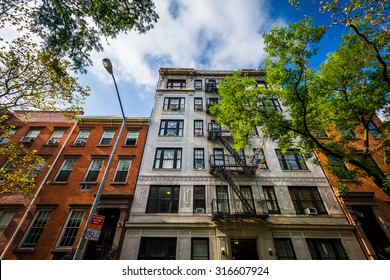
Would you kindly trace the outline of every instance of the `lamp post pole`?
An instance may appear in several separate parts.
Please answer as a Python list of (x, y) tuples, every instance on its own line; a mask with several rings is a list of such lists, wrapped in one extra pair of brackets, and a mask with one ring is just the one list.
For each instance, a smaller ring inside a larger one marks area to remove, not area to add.
[(86, 236), (90, 222), (97, 209), (106, 181), (108, 177), (109, 173), (116, 151), (125, 126), (126, 120), (119, 92), (115, 78), (113, 72), (111, 61), (107, 57), (102, 61), (104, 66), (107, 71), (112, 77), (114, 82), (119, 103), (121, 109), (122, 117), (122, 124), (118, 136), (116, 140), (113, 148), (110, 155), (108, 163), (103, 176), (102, 180), (100, 184), (92, 206), (81, 237), (73, 258), (75, 260), (81, 259), (82, 253), (84, 249), (86, 241)]

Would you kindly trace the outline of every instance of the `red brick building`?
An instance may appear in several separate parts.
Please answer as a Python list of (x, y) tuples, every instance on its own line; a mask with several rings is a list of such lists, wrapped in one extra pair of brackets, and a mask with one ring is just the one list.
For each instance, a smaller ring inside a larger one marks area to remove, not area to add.
[[(61, 113), (51, 112), (37, 112), (29, 115), (26, 120), (16, 112), (8, 121), (17, 125), (17, 130), (10, 141), (20, 142), (32, 149), (37, 150), (39, 155), (46, 159), (46, 163), (36, 179), (37, 193), (33, 200), (26, 200), (22, 196), (13, 194), (4, 194), (0, 196), (1, 223), (4, 231), (0, 238), (0, 248), (4, 259), (57, 259), (70, 258), (78, 245), (98, 189), (106, 172), (107, 165), (122, 122), (122, 118), (112, 117), (81, 117), (76, 121), (65, 118)], [(126, 120), (125, 128), (114, 156), (98, 206), (97, 213), (105, 217), (99, 240), (87, 242), (82, 255), (82, 259), (114, 259), (119, 257), (123, 233), (123, 224), (128, 218), (149, 124), (148, 118), (133, 117)], [(7, 163), (5, 158), (1, 158), (0, 166)]]
[[(377, 186), (371, 178), (359, 178), (361, 184), (357, 184), (356, 181), (346, 179), (341, 180), (347, 185), (347, 192), (343, 195), (338, 192), (338, 179), (324, 168), (324, 171), (327, 176), (330, 183), (333, 188), (340, 203), (350, 223), (356, 226), (356, 236), (368, 260), (369, 259), (390, 259), (390, 253), (385, 251), (385, 248), (390, 247), (390, 190), (384, 191)], [(390, 174), (390, 155), (388, 150), (380, 145), (381, 141), (380, 133), (378, 129), (381, 125), (380, 118), (375, 118), (369, 128), (369, 138), (370, 148), (374, 151), (371, 155), (373, 165), (376, 166), (378, 172), (384, 177)], [(362, 150), (364, 138), (362, 129), (357, 128), (355, 131), (355, 143), (356, 151)], [(322, 167), (327, 163), (328, 159), (325, 155), (319, 153), (318, 157)], [(345, 165), (339, 167), (347, 170), (353, 166)]]

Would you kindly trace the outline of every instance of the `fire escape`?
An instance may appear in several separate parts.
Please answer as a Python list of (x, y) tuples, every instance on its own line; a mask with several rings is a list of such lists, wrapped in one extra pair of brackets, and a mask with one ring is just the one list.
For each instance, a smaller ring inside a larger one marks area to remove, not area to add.
[[(208, 140), (217, 140), (228, 150), (230, 154), (215, 154), (210, 156), (210, 167), (211, 165), (210, 173), (220, 175), (223, 179), (227, 181), (229, 185), (239, 199), (238, 203), (234, 203), (235, 208), (232, 214), (226, 212), (230, 211), (219, 211), (217, 205), (213, 201), (213, 219), (240, 218), (251, 218), (255, 220), (266, 220), (269, 216), (262, 201), (255, 201), (245, 196), (232, 178), (232, 172), (244, 174), (248, 176), (254, 175), (258, 166), (253, 160), (249, 160), (249, 158), (242, 153), (238, 153), (231, 145), (228, 138), (231, 134), (228, 130), (222, 129), (220, 125), (213, 121), (208, 124)], [(255, 203), (261, 204), (262, 211), (259, 214), (256, 210)]]

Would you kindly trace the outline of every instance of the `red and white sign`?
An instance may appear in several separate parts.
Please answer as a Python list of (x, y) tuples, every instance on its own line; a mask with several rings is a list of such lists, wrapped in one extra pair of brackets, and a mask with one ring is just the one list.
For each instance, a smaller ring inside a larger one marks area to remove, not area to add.
[(104, 222), (105, 216), (99, 215), (94, 214), (91, 219), (88, 230), (85, 237), (88, 240), (97, 241), (99, 238), (101, 230), (102, 227)]

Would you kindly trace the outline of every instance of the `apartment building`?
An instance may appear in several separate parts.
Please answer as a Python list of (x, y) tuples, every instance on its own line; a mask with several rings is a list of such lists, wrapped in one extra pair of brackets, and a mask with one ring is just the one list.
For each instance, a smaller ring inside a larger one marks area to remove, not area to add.
[[(232, 139), (229, 131), (215, 122), (215, 117), (209, 113), (208, 108), (219, 101), (218, 84), (231, 71), (205, 71), (183, 68), (161, 68), (142, 162), (129, 218), (125, 225), (126, 229), (120, 259), (232, 260), (249, 259), (297, 259), (301, 260), (320, 259), (366, 259), (354, 233), (355, 227), (349, 223), (321, 167), (313, 163), (312, 159), (304, 159), (298, 149), (282, 155), (274, 143), (264, 140), (256, 130), (250, 140), (251, 148), (238, 153), (232, 149)], [(264, 71), (244, 68), (243, 74), (254, 78), (260, 83), (264, 83)], [(273, 106), (275, 110), (285, 110), (278, 100), (271, 100), (266, 106)]]
[[(86, 224), (94, 200), (104, 176), (107, 175), (102, 194), (98, 204), (97, 213), (105, 217), (98, 241), (88, 241), (82, 252), (82, 259), (117, 259), (123, 238), (123, 224), (127, 221), (147, 133), (149, 122), (148, 118), (130, 117), (126, 120), (124, 132), (119, 140), (117, 149), (113, 157), (111, 168), (107, 170), (107, 166), (123, 120), (119, 117), (97, 116), (80, 116), (75, 120), (69, 120), (58, 112), (30, 112), (27, 116), (21, 112), (15, 112), (8, 121), (16, 126), (15, 134), (7, 140), (22, 144), (29, 149), (35, 149), (40, 156), (46, 159), (46, 163), (39, 171), (35, 180), (37, 187), (34, 200), (26, 200), (23, 196), (12, 194), (1, 194), (0, 199), (1, 220), (2, 230), (0, 249), (4, 259), (44, 260), (53, 259), (72, 259)], [(1, 158), (1, 165), (6, 164), (7, 158)]]
[[(340, 163), (338, 165), (341, 177), (341, 181), (346, 184), (346, 193), (339, 193), (338, 187), (339, 180), (324, 168), (326, 174), (340, 204), (343, 208), (350, 223), (356, 227), (356, 236), (367, 258), (372, 260), (381, 259), (390, 259), (390, 252), (386, 252), (386, 248), (390, 248), (390, 190), (382, 189), (371, 179), (367, 177), (361, 177), (358, 181), (350, 179), (348, 175), (348, 169), (354, 169), (352, 165)], [(369, 149), (373, 151), (370, 157), (370, 163), (375, 169), (381, 178), (386, 178), (386, 174), (390, 174), (390, 155), (388, 149), (381, 143), (382, 141), (380, 128), (382, 123), (380, 119), (375, 116), (369, 124), (368, 135), (370, 144)], [(357, 127), (352, 136), (356, 151), (362, 151), (364, 146), (364, 140), (363, 129)], [(335, 160), (334, 158), (321, 154), (317, 155), (322, 166), (325, 166), (329, 160)], [(325, 133), (320, 141), (327, 141), (327, 136)]]

